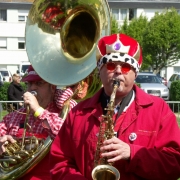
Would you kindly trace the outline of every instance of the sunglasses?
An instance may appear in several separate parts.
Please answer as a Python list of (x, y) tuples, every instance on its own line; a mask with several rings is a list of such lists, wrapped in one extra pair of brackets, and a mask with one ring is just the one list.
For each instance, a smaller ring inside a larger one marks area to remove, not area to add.
[(120, 65), (122, 74), (126, 74), (133, 68), (130, 64), (126, 63), (117, 64), (113, 62), (109, 62), (105, 64), (107, 65), (106, 66), (107, 70), (112, 71), (116, 70), (118, 65)]

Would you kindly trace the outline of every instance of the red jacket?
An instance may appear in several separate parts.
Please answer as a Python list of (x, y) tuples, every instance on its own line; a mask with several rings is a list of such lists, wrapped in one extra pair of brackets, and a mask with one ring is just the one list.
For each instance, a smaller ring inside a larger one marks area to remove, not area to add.
[[(136, 86), (134, 86), (135, 96), (135, 100), (128, 109), (123, 121), (119, 130), (119, 138), (130, 145), (131, 152), (131, 156), (130, 160), (120, 160), (113, 165), (120, 171), (120, 180), (138, 180), (142, 179), (163, 180), (176, 180), (180, 175), (180, 132), (175, 115), (163, 99), (149, 95)], [(101, 89), (93, 98), (84, 101), (78, 104), (69, 114), (58, 135), (52, 145), (51, 150), (50, 162), (51, 170), (51, 175), (53, 180), (92, 180), (91, 173), (93, 169), (93, 162), (95, 154), (97, 139), (97, 133), (99, 132), (100, 118), (102, 114), (102, 109), (99, 101), (99, 97), (102, 91)], [(130, 141), (129, 137), (131, 133), (136, 133), (137, 137), (134, 141)]]

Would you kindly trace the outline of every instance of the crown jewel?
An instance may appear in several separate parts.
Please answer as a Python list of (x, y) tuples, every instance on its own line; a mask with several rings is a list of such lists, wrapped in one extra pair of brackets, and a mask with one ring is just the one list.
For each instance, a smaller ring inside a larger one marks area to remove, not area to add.
[(116, 51), (120, 49), (121, 47), (120, 43), (118, 42), (117, 41), (114, 45), (114, 48)]
[(110, 45), (106, 45), (106, 52), (109, 53), (116, 52), (128, 54), (130, 47), (131, 46), (124, 46), (119, 39), (119, 34), (117, 34), (117, 39), (114, 43)]

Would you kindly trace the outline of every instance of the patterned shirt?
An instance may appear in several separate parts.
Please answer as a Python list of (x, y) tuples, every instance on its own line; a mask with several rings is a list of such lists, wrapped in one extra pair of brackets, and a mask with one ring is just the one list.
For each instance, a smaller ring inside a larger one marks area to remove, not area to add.
[[(56, 93), (55, 97), (55, 102), (51, 102), (45, 110), (36, 118), (31, 112), (27, 117), (26, 115), (26, 109), (22, 108), (7, 115), (6, 115), (0, 123), (0, 136), (6, 135), (17, 136), (20, 129), (24, 127), (24, 122), (26, 118), (28, 118), (28, 125), (27, 132), (39, 136), (37, 135), (51, 136), (51, 138), (54, 138), (58, 133), (64, 121), (59, 116), (61, 109), (57, 107), (57, 103), (61, 104), (62, 107), (62, 105), (66, 99), (68, 99), (72, 94), (72, 92), (70, 93), (69, 89), (67, 89), (63, 91), (61, 90), (57, 90)], [(75, 105), (74, 101), (70, 102), (71, 108)], [(49, 124), (50, 128), (46, 126), (45, 120), (47, 120), (48, 124)], [(61, 103), (57, 102), (57, 94), (59, 100), (62, 99)]]

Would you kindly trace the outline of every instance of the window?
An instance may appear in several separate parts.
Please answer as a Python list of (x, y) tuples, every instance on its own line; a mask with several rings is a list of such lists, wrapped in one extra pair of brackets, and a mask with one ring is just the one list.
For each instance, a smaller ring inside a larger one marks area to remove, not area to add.
[(7, 49), (7, 38), (4, 38), (0, 37), (0, 49)]
[(18, 49), (25, 49), (25, 42), (24, 38), (18, 38)]
[(127, 9), (121, 9), (120, 12), (120, 20), (125, 20), (126, 17), (127, 19)]
[(125, 18), (128, 18), (128, 20), (133, 20), (131, 19), (136, 17), (136, 9), (112, 9), (112, 13), (115, 19), (118, 20), (125, 20)]
[(136, 10), (134, 9), (129, 9), (129, 20), (131, 20), (136, 17)]
[(112, 13), (114, 18), (117, 20), (119, 20), (119, 9), (112, 9)]
[(180, 76), (178, 75), (176, 78), (176, 80), (180, 80)]
[(0, 9), (0, 21), (7, 21), (7, 11), (5, 10)]
[(25, 49), (25, 43), (23, 42), (19, 42), (18, 45), (18, 49)]
[(27, 20), (28, 14), (28, 10), (18, 10), (18, 21), (21, 22), (26, 22)]
[(177, 74), (173, 74), (170, 78), (169, 81), (173, 81), (175, 79), (176, 75)]
[(26, 21), (26, 16), (18, 16), (18, 21)]

